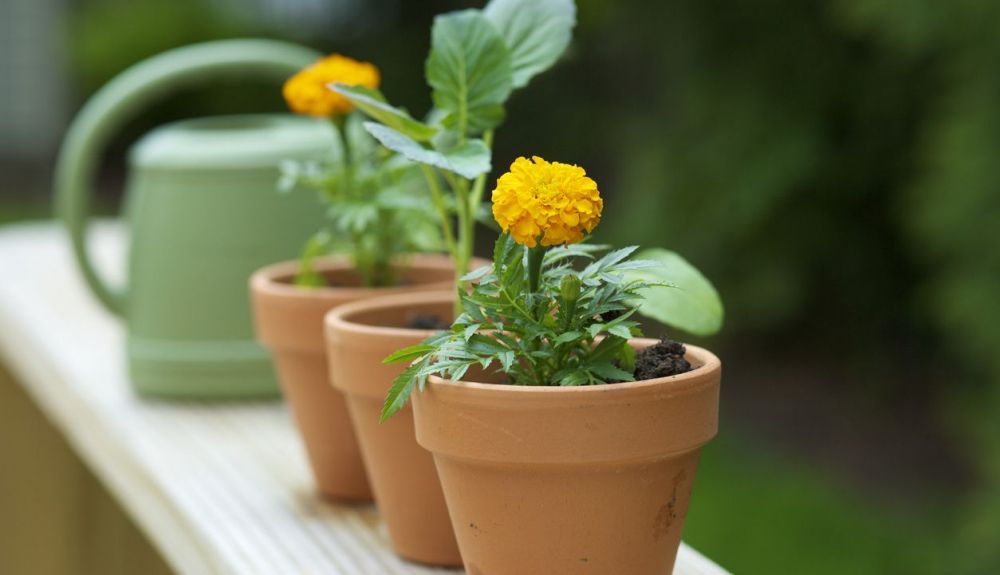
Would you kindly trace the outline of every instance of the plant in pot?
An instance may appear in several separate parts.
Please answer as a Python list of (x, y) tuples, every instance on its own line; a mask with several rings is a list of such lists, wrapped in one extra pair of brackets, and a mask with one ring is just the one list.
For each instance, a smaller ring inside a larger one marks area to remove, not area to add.
[(493, 213), (504, 232), (495, 246), (493, 265), (474, 271), (465, 278), (477, 281), (471, 291), (460, 293), (462, 311), (451, 328), (390, 356), (387, 361), (411, 361), (386, 398), (383, 415), (389, 419), (413, 397), (417, 441), (433, 453), (467, 571), (495, 575), (531, 573), (626, 573), (633, 575), (670, 573), (675, 559), (701, 447), (716, 434), (721, 363), (709, 350), (643, 338), (634, 314), (641, 312), (706, 334), (721, 324), (721, 303), (706, 279), (676, 255), (659, 249), (646, 252), (650, 259), (635, 257), (635, 246), (611, 251), (580, 243), (597, 225), (604, 207), (596, 185), (580, 167), (534, 158), (518, 158), (492, 191)]
[[(433, 201), (444, 240), (456, 263), (456, 286), (440, 293), (389, 297), (337, 307), (326, 316), (332, 385), (345, 394), (377, 501), (395, 551), (404, 558), (427, 564), (461, 565), (461, 559), (431, 455), (415, 442), (411, 411), (404, 409), (392, 421), (379, 425), (383, 399), (403, 366), (384, 365), (381, 360), (395, 349), (419, 343), (437, 328), (447, 329), (459, 304), (456, 294), (471, 266), (476, 220), (491, 215), (483, 200), (494, 132), (504, 118), (504, 104), (513, 92), (555, 63), (568, 45), (576, 17), (573, 0), (492, 0), (481, 10), (471, 9), (440, 15), (434, 20), (425, 72), (434, 105), (423, 122), (389, 103), (383, 94), (369, 87), (336, 84), (333, 88), (374, 120), (365, 124), (367, 131), (386, 147), (419, 165)], [(437, 316), (443, 325), (414, 326), (413, 316)]]
[(383, 294), (447, 288), (453, 284), (454, 266), (449, 255), (421, 253), (440, 250), (443, 244), (420, 171), (414, 163), (382, 147), (362, 127), (362, 117), (347, 99), (326, 87), (331, 81), (376, 88), (380, 79), (375, 66), (333, 54), (294, 75), (284, 85), (284, 94), (291, 110), (329, 122), (338, 142), (325, 163), (287, 163), (283, 167), (282, 190), (303, 189), (318, 193), (328, 206), (328, 225), (308, 240), (299, 260), (275, 264), (256, 271), (249, 281), (257, 338), (272, 352), (282, 391), (290, 405), (305, 447), (319, 493), (334, 499), (371, 500), (371, 491), (342, 395), (329, 385), (323, 334), (323, 314), (342, 303)]

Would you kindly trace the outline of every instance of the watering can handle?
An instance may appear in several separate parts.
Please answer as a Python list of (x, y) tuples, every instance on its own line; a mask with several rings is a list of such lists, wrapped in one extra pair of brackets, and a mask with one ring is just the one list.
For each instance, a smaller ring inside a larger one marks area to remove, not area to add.
[(86, 281), (100, 301), (113, 313), (124, 314), (126, 294), (108, 287), (95, 270), (86, 245), (86, 235), (92, 186), (102, 152), (115, 133), (150, 103), (181, 86), (215, 77), (221, 73), (250, 73), (283, 79), (316, 60), (319, 54), (307, 48), (273, 40), (245, 39), (215, 41), (174, 49), (143, 61), (129, 68), (103, 87), (86, 103), (69, 128), (61, 147), (55, 174), (56, 211), (68, 228), (75, 256)]

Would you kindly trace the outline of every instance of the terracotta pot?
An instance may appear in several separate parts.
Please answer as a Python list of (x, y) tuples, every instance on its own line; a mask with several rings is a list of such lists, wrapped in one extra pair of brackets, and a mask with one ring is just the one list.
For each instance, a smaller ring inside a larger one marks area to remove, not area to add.
[(417, 444), (414, 434), (412, 409), (406, 407), (385, 423), (378, 423), (382, 406), (392, 381), (407, 365), (403, 364), (383, 365), (382, 360), (396, 350), (419, 343), (434, 331), (406, 329), (408, 319), (414, 314), (434, 314), (450, 322), (453, 316), (454, 293), (448, 291), (390, 296), (361, 301), (335, 308), (326, 317), (328, 347), (333, 385), (345, 394), (379, 509), (385, 521), (395, 552), (406, 559), (432, 565), (458, 566), (462, 563), (433, 460), (432, 455)]
[(452, 286), (454, 273), (451, 258), (440, 255), (421, 254), (408, 256), (397, 272), (402, 285), (389, 288), (360, 288), (360, 281), (345, 259), (320, 260), (315, 267), (336, 287), (318, 288), (298, 288), (291, 283), (298, 262), (285, 262), (260, 269), (249, 280), (257, 337), (272, 353), (282, 391), (291, 408), (308, 456), (319, 492), (331, 498), (349, 500), (371, 500), (371, 492), (343, 395), (329, 385), (322, 317), (334, 306), (379, 295), (413, 293), (424, 290), (442, 290)]
[[(701, 447), (716, 434), (721, 363), (705, 349), (688, 346), (687, 359), (697, 368), (685, 374), (646, 381), (583, 387), (529, 387), (468, 382), (449, 383), (432, 377), (423, 393), (413, 393), (417, 439), (434, 457), (466, 567), (469, 575), (594, 574), (663, 575), (672, 572)], [(654, 340), (633, 340), (636, 348), (654, 344)]]

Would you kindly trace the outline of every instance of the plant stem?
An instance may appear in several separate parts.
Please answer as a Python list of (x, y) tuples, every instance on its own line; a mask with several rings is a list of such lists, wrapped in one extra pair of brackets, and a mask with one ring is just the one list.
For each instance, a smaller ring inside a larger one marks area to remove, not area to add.
[(444, 196), (434, 171), (427, 165), (421, 163), (420, 167), (431, 191), (433, 201), (441, 219), (441, 225), (447, 248), (451, 256), (457, 259), (457, 248), (450, 218), (444, 200)]
[[(472, 187), (470, 198), (470, 204), (472, 207), (473, 218), (474, 217), (482, 201), (482, 197), (485, 187), (485, 183), (488, 173), (485, 172), (477, 177)], [(490, 129), (485, 131), (482, 138), (487, 148), (492, 149), (492, 144), (494, 132)]]
[(341, 147), (342, 155), (341, 160), (344, 168), (350, 170), (353, 165), (351, 155), (350, 145), (346, 132), (346, 115), (335, 115), (330, 119), (338, 136)]
[(542, 263), (547, 248), (539, 244), (532, 248), (525, 248), (527, 251), (528, 264), (527, 268), (529, 291), (532, 296), (538, 292), (540, 284)]

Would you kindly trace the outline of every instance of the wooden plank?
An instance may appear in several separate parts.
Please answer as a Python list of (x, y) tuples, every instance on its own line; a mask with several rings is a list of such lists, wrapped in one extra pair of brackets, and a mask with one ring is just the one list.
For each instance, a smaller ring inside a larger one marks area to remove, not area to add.
[(0, 365), (0, 456), (4, 463), (0, 479), (0, 574), (60, 575), (168, 575), (173, 572), (134, 523), (75, 454), (60, 432), (56, 430), (20, 385)]
[[(0, 229), (0, 261), (10, 273), (0, 284), (0, 357), (106, 487), (117, 498), (175, 571), (184, 574), (410, 574), (457, 573), (452, 570), (422, 568), (402, 561), (393, 554), (375, 509), (370, 506), (336, 506), (317, 499), (313, 493), (304, 455), (283, 405), (261, 402), (219, 404), (143, 401), (129, 391), (124, 367), (122, 326), (90, 297), (75, 270), (65, 235), (52, 222)], [(119, 279), (125, 233), (115, 224), (96, 225), (92, 237), (98, 264)], [(685, 545), (679, 555), (674, 575), (718, 575), (726, 572)]]

